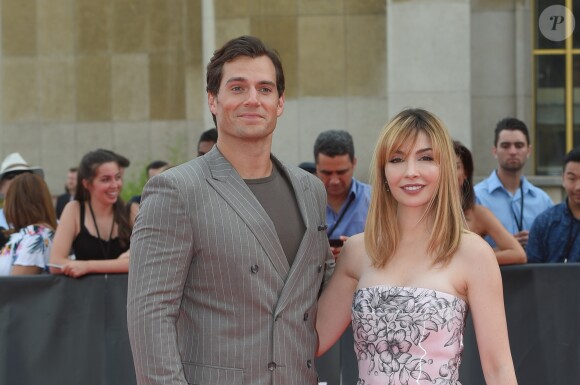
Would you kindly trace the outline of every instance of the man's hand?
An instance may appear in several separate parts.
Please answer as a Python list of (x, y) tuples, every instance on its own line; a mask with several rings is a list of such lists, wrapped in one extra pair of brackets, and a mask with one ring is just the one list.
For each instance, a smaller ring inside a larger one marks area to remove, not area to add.
[[(336, 247), (331, 246), (331, 251), (336, 261), (336, 258), (337, 260), (339, 254), (342, 249), (342, 246)], [(343, 241), (343, 243), (350, 237), (342, 235), (338, 238)]]
[(529, 231), (525, 230), (524, 230), (514, 234), (514, 236), (524, 249), (525, 251), (525, 248), (528, 242), (529, 235)]

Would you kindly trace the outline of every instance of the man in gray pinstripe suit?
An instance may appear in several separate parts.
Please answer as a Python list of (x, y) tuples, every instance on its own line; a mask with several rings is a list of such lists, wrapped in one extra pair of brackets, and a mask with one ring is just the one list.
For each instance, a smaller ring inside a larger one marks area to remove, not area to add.
[(218, 142), (209, 153), (158, 175), (147, 183), (131, 241), (131, 257), (128, 298), (128, 325), (138, 384), (161, 385), (193, 384), (200, 385), (313, 385), (318, 382), (313, 363), (318, 340), (315, 330), (317, 296), (322, 283), (326, 265), (331, 265), (332, 258), (325, 231), (326, 192), (318, 178), (298, 168), (283, 164), (271, 155), (272, 135), (284, 106), (284, 76), (278, 55), (255, 37), (245, 36), (231, 40), (215, 52), (208, 66), (207, 81), (208, 103), (219, 133)]

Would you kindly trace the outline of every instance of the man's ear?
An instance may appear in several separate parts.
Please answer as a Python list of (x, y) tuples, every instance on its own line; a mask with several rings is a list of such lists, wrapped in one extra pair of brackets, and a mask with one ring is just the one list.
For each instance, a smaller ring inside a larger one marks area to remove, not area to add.
[(492, 153), (494, 158), (497, 159), (497, 148), (498, 147), (494, 146), (492, 148)]
[(280, 117), (282, 114), (284, 110), (285, 97), (284, 94), (282, 94), (279, 99), (277, 109), (277, 117)]
[(208, 92), (207, 94), (208, 100), (208, 106), (210, 110), (213, 115), (216, 115), (217, 105), (217, 99), (216, 95), (211, 94), (213, 93)]

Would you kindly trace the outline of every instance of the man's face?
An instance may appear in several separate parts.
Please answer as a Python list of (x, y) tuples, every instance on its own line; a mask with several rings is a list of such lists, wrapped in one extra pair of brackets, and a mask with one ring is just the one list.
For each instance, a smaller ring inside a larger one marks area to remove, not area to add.
[(498, 162), (499, 167), (505, 171), (516, 172), (522, 170), (529, 156), (531, 147), (527, 142), (525, 135), (521, 131), (513, 130), (502, 130), (499, 135), (497, 144), (493, 149), (493, 153)]
[(570, 206), (575, 207), (580, 207), (580, 163), (576, 162), (568, 162), (566, 165), (563, 176), (563, 186), (567, 194)]
[(77, 172), (75, 172), (69, 171), (67, 175), (66, 184), (66, 188), (70, 191), (74, 191), (76, 187), (77, 181)]
[(335, 157), (328, 156), (319, 152), (316, 164), (316, 171), (317, 175), (322, 181), (325, 186), (327, 193), (329, 199), (346, 199), (351, 185), (355, 167), (356, 165), (356, 158), (352, 162), (350, 159), (348, 154), (333, 156)]
[(152, 178), (152, 177), (157, 175), (164, 171), (165, 167), (161, 167), (159, 168), (150, 168), (148, 171), (148, 179)]
[(198, 156), (202, 156), (204, 155), (211, 150), (215, 143), (216, 142), (210, 141), (200, 141), (198, 145)]
[(15, 172), (10, 172), (4, 175), (1, 181), (0, 182), (0, 195), (5, 196), (14, 178), (19, 175), (23, 173), (33, 173), (30, 171), (13, 171)]
[(8, 189), (11, 183), (11, 180), (6, 179), (2, 179), (0, 182), (0, 196), (5, 196)]
[(242, 56), (224, 64), (221, 84), (217, 95), (208, 94), (208, 102), (211, 112), (215, 115), (220, 137), (219, 142), (228, 142), (232, 140), (241, 139), (245, 141), (259, 140), (272, 135), (276, 126), (277, 118), (283, 113), (284, 95), (278, 95), (276, 84), (276, 75), (275, 68), (271, 60), (266, 56), (253, 58)]

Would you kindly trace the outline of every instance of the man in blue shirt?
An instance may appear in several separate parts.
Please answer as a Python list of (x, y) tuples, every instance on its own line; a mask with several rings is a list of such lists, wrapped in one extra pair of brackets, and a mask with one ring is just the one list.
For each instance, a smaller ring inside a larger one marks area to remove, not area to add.
[(336, 258), (341, 249), (343, 243), (348, 237), (363, 232), (365, 226), (370, 199), (371, 187), (367, 184), (358, 181), (353, 176), (357, 160), (354, 154), (354, 146), (352, 137), (348, 132), (340, 130), (331, 130), (320, 133), (314, 144), (314, 154), (317, 176), (321, 179), (325, 186), (327, 194), (327, 205), (326, 212), (328, 237), (331, 243), (331, 249)]
[[(474, 186), (477, 202), (491, 210), (503, 225), (520, 243), (525, 250), (528, 239), (528, 234), (533, 222), (537, 216), (545, 210), (553, 206), (551, 198), (541, 189), (530, 183), (523, 175), (523, 169), (531, 151), (531, 147), (528, 130), (525, 123), (515, 118), (505, 118), (498, 123), (495, 130), (493, 153), (498, 162), (498, 168), (492, 172), (490, 176)], [(488, 241), (492, 247), (496, 246), (494, 241), (487, 237)]]
[[(326, 218), (327, 226), (327, 233), (331, 246), (331, 251), (336, 259), (342, 248), (342, 243), (351, 236), (364, 231), (370, 200), (371, 189), (370, 185), (360, 182), (353, 177), (357, 161), (354, 152), (354, 146), (352, 137), (348, 132), (340, 130), (329, 130), (319, 134), (314, 145), (314, 154), (316, 174), (324, 184), (327, 194)], [(331, 383), (340, 383), (339, 374), (334, 371), (326, 370), (333, 367), (336, 362), (341, 359), (341, 347), (352, 347), (354, 342), (351, 334), (346, 333), (330, 350), (316, 360), (316, 364), (320, 381)], [(353, 350), (352, 359), (356, 360)]]
[(580, 147), (576, 147), (567, 154), (564, 160), (563, 184), (567, 197), (565, 201), (545, 211), (536, 218), (530, 230), (529, 239), (526, 250), (529, 262), (580, 262), (580, 206)]

